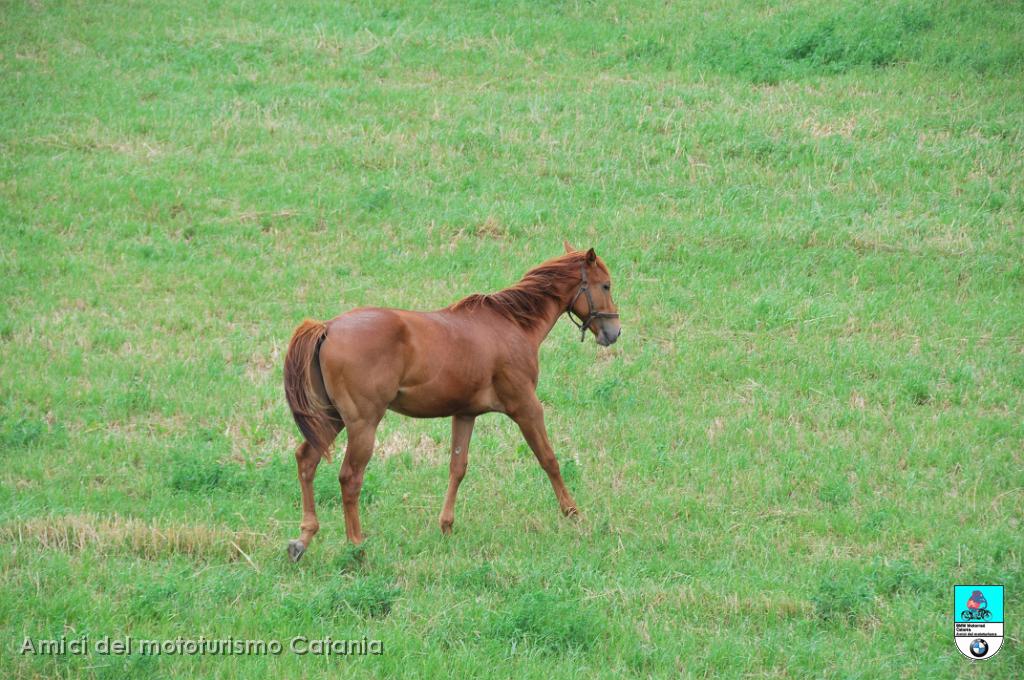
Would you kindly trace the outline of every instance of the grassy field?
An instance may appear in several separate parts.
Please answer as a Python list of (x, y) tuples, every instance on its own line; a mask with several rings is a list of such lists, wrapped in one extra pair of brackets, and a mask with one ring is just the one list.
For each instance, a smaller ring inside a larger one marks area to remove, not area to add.
[[(1024, 5), (1006, 0), (883, 2), (486, 3), (67, 2), (4, 0), (0, 5), (0, 670), (2, 677), (445, 677), (738, 676), (884, 678), (1024, 677), (1024, 229)], [(386, 418), (362, 496), (363, 549), (346, 546), (335, 464), (322, 464), (316, 483), (322, 531), (300, 564), (285, 557), (301, 516), (293, 450), (298, 438), (281, 387), (282, 352), (301, 318), (328, 318), (361, 304), (436, 309), (474, 292), (498, 290), (561, 249), (562, 237), (597, 250), (613, 270), (624, 338), (606, 351), (560, 322), (542, 349), (540, 390), (553, 443), (585, 519), (563, 520), (547, 480), (510, 421), (494, 414), (478, 420), (453, 536), (443, 539), (436, 523), (447, 480), (449, 422)], [(280, 639), (286, 649), (278, 655), (20, 655), (21, 640), (64, 637)], [(1007, 589), (1007, 643), (982, 667), (963, 660), (951, 641), (952, 585), (1001, 582)], [(383, 640), (382, 656), (298, 656), (286, 650), (292, 637)]]

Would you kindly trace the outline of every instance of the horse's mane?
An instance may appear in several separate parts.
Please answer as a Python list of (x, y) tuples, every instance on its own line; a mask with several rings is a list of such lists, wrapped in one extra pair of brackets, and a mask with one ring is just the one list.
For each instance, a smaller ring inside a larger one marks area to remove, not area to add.
[(450, 306), (451, 310), (473, 310), (482, 307), (490, 308), (523, 327), (529, 329), (540, 323), (546, 311), (547, 300), (559, 301), (560, 282), (579, 277), (580, 267), (584, 260), (586, 253), (577, 251), (551, 259), (528, 271), (521, 280), (512, 286), (491, 294), (474, 294), (466, 297)]

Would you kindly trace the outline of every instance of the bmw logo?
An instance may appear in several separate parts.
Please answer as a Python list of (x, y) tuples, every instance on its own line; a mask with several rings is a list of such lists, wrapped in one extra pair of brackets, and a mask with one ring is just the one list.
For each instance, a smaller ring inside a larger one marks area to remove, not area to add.
[(983, 639), (979, 638), (972, 641), (969, 648), (972, 655), (977, 658), (981, 658), (985, 656), (989, 649), (989, 644)]

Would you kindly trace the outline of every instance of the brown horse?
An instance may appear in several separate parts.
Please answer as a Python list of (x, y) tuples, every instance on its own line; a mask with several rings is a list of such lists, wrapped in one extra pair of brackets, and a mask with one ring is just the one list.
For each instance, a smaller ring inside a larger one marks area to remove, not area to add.
[(469, 445), (476, 415), (491, 412), (505, 413), (514, 420), (551, 482), (562, 512), (567, 516), (577, 514), (576, 504), (565, 486), (545, 428), (542, 406), (536, 394), (539, 347), (563, 312), (579, 327), (582, 341), (589, 329), (602, 347), (615, 343), (621, 332), (608, 269), (594, 251), (578, 252), (565, 243), (566, 253), (530, 270), (517, 284), (490, 295), (472, 295), (440, 311), (420, 312), (381, 308), (359, 308), (325, 323), (306, 320), (294, 332), (285, 358), (284, 377), (286, 396), (295, 420), (305, 439), (296, 451), (303, 509), (300, 537), (289, 542), (288, 553), (294, 562), (302, 556), (319, 527), (314, 505), (313, 478), (322, 456), (331, 459), (330, 446), (343, 427), (348, 429), (347, 446), (339, 475), (348, 541), (363, 541), (357, 506), (365, 469), (373, 451), (376, 428), (388, 409), (417, 418), (453, 417), (449, 485), (439, 519), (442, 533), (451, 533), (457, 491), (466, 471)]

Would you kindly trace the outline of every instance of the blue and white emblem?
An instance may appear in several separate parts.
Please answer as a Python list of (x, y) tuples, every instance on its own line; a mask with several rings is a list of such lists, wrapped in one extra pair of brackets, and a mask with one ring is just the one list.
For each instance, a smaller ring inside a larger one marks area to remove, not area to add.
[(1003, 641), (1004, 619), (1004, 587), (1000, 585), (955, 585), (954, 590), (954, 639), (958, 648), (965, 657), (972, 660), (983, 660), (995, 655), (999, 650)]

